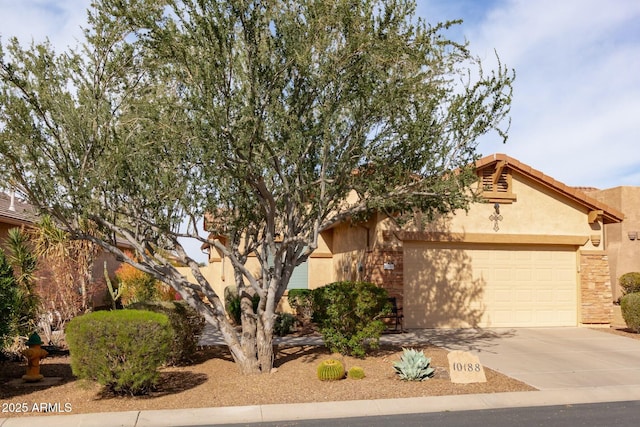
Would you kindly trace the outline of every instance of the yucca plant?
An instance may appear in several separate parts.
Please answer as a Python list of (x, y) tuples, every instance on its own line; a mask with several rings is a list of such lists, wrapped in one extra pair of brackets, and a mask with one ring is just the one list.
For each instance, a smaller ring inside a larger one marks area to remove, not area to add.
[(393, 366), (400, 378), (407, 381), (422, 381), (433, 376), (435, 371), (430, 365), (431, 359), (424, 355), (423, 351), (418, 351), (414, 349), (407, 349), (403, 348), (403, 354), (401, 357), (400, 361), (394, 362)]

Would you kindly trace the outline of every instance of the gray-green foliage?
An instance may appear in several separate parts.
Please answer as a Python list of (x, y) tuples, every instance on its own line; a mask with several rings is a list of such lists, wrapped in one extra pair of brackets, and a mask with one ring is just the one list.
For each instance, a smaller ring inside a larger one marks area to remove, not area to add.
[[(506, 139), (503, 124), (510, 107), (513, 76), (503, 65), (488, 74), (466, 45), (447, 39), (446, 31), (454, 22), (430, 25), (415, 20), (413, 0), (302, 0), (291, 2), (272, 0), (98, 0), (90, 11), (83, 52), (54, 53), (47, 44), (24, 48), (12, 40), (0, 56), (0, 161), (7, 166), (2, 172), (37, 206), (50, 213), (75, 237), (94, 239), (122, 257), (114, 243), (115, 234), (127, 239), (143, 258), (127, 261), (173, 286), (223, 331), (235, 360), (243, 360), (243, 370), (270, 372), (274, 312), (294, 270), (317, 246), (320, 232), (347, 218), (364, 218), (373, 211), (408, 212), (417, 207), (428, 215), (468, 206), (477, 138), (493, 130)], [(252, 287), (261, 300), (256, 317), (244, 316), (248, 334), (267, 341), (253, 346), (243, 337), (244, 346), (226, 320), (222, 303), (178, 241), (178, 227), (184, 217), (190, 219), (186, 235), (201, 240), (196, 225), (205, 212), (213, 213), (207, 224), (210, 231), (226, 236), (228, 244), (208, 242), (233, 264), (235, 285)], [(193, 270), (198, 283), (190, 286), (158, 249), (170, 249)], [(249, 253), (257, 254), (259, 272), (251, 271), (243, 266)], [(100, 227), (90, 235), (79, 226), (88, 219)], [(353, 203), (343, 202), (351, 190), (361, 197)]]
[(403, 348), (403, 353), (400, 360), (393, 363), (393, 367), (400, 378), (407, 381), (422, 381), (434, 376), (435, 369), (430, 366), (431, 359), (424, 355), (423, 351), (418, 351), (414, 349), (409, 349)]

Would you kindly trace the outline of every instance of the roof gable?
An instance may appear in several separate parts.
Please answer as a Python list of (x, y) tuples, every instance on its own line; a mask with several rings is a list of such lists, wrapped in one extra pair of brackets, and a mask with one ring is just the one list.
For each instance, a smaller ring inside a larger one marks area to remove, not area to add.
[(624, 218), (624, 214), (620, 211), (587, 195), (578, 188), (571, 187), (546, 175), (540, 171), (504, 154), (497, 153), (480, 159), (476, 162), (476, 168), (479, 172), (486, 168), (492, 167), (496, 164), (500, 163), (503, 167), (516, 171), (521, 174), (554, 192), (583, 206), (590, 212), (596, 212), (602, 215), (603, 223), (610, 223), (621, 222)]

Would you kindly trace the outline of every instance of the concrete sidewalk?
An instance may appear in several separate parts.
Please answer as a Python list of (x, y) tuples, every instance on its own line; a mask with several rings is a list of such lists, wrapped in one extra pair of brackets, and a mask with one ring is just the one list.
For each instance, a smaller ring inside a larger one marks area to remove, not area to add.
[[(586, 328), (538, 328), (534, 329), (440, 330), (417, 330), (406, 333), (383, 336), (382, 342), (407, 346), (428, 342), (452, 350), (464, 350), (477, 354), (484, 366), (536, 387), (540, 391), (375, 400), (230, 407), (126, 412), (97, 414), (54, 415), (43, 418), (25, 417), (0, 419), (0, 427), (32, 426), (44, 422), (48, 427), (87, 426), (192, 426), (212, 424), (223, 424), (404, 414), (415, 413), (572, 404), (640, 400), (640, 341)], [(317, 336), (282, 340), (280, 344), (299, 345), (319, 344)], [(203, 344), (215, 344), (215, 331), (208, 331), (203, 338)]]
[(460, 411), (522, 407), (562, 405), (640, 400), (640, 386), (619, 386), (615, 387), (587, 387), (576, 389), (561, 389), (525, 392), (407, 398), (403, 399), (365, 400), (354, 401), (264, 405), (213, 408), (204, 408), (173, 410), (137, 411), (90, 414), (66, 415), (57, 415), (42, 417), (27, 417), (0, 419), (0, 427), (30, 427), (40, 424), (49, 427), (109, 427), (113, 426), (134, 427), (200, 426), (205, 425), (286, 421), (309, 419), (322, 419), (452, 411)]

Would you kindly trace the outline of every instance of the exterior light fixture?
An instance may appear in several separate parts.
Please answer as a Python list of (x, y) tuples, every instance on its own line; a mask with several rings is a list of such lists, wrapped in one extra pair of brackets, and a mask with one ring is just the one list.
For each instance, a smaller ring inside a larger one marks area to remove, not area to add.
[(629, 231), (628, 234), (628, 238), (633, 241), (634, 239), (635, 241), (638, 237), (638, 232), (636, 231)]

